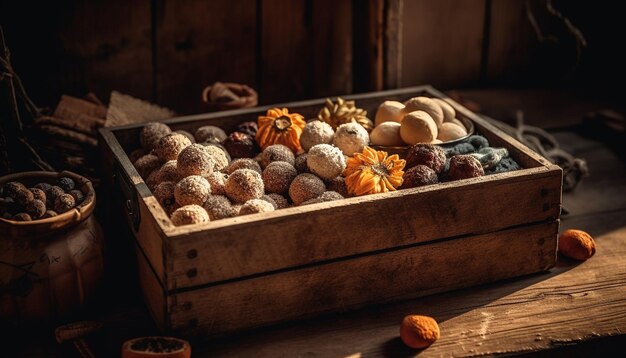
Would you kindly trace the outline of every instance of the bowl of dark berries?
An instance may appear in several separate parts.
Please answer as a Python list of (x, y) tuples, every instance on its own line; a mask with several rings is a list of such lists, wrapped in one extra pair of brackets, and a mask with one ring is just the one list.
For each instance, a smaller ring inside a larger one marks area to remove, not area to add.
[(95, 206), (95, 192), (91, 182), (84, 177), (68, 171), (52, 172), (35, 171), (18, 173), (0, 177), (0, 231), (14, 237), (27, 236), (53, 233), (81, 222), (90, 216)]

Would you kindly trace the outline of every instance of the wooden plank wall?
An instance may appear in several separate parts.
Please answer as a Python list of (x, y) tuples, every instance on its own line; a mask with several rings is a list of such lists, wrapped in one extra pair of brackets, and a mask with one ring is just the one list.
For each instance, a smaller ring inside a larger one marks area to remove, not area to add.
[[(528, 79), (529, 74), (538, 74), (534, 78), (550, 77), (558, 67), (540, 60), (554, 57), (559, 65), (562, 53), (545, 52), (529, 22), (524, 0), (185, 0), (87, 1), (43, 2), (26, 0), (0, 2), (0, 20), (13, 53), (15, 67), (36, 102), (45, 105), (54, 105), (62, 93), (81, 95), (90, 90), (106, 101), (110, 91), (114, 89), (170, 107), (182, 114), (206, 111), (200, 100), (200, 91), (206, 85), (218, 80), (247, 83), (257, 89), (263, 104), (429, 83), (443, 89), (483, 85)], [(535, 11), (542, 25), (546, 21), (545, 0), (529, 0), (530, 4), (543, 11)]]

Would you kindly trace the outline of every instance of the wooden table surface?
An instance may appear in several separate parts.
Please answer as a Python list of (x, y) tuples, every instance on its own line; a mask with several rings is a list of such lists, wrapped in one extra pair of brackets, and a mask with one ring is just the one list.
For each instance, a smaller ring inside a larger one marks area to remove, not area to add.
[[(262, 329), (201, 343), (194, 343), (194, 357), (238, 356), (273, 357), (377, 357), (431, 356), (472, 356), (492, 354), (536, 354), (548, 356), (595, 355), (613, 353), (626, 344), (626, 159), (620, 157), (603, 142), (583, 136), (572, 123), (580, 122), (581, 114), (577, 122), (568, 117), (566, 126), (553, 131), (563, 148), (587, 160), (590, 174), (574, 192), (563, 194), (563, 206), (569, 212), (562, 216), (561, 229), (581, 228), (596, 238), (597, 251), (594, 257), (582, 263), (560, 257), (556, 267), (549, 272), (403, 302), (348, 312)], [(133, 298), (135, 294), (116, 291), (112, 295), (124, 297), (104, 299), (89, 317), (101, 320), (106, 325), (96, 342), (102, 356), (118, 353), (123, 340), (137, 336), (155, 334), (155, 328), (140, 300)], [(422, 314), (434, 317), (440, 324), (441, 338), (430, 347), (422, 351), (410, 350), (403, 345), (398, 336), (399, 323), (406, 314)], [(61, 354), (49, 331), (43, 330), (16, 351), (16, 356), (57, 356)], [(487, 102), (490, 97), (481, 92), (481, 101)], [(497, 256), (475, 258), (497, 260)]]

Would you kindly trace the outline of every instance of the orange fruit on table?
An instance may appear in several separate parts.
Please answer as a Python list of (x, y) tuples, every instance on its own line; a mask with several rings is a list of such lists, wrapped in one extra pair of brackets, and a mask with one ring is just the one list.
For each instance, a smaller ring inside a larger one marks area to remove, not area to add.
[(141, 337), (132, 339), (125, 342), (122, 347), (122, 358), (144, 358), (148, 357), (153, 358), (191, 358), (191, 347), (188, 341), (172, 337), (165, 337), (155, 336), (153, 337)]
[(409, 315), (403, 318), (400, 328), (400, 337), (405, 344), (410, 347), (416, 349), (426, 348), (436, 341), (440, 336), (440, 331), (437, 323), (432, 317), (417, 315)]
[(596, 248), (594, 239), (587, 233), (581, 230), (571, 229), (565, 231), (559, 236), (558, 245), (559, 253), (576, 260), (581, 261), (585, 261), (595, 254)]

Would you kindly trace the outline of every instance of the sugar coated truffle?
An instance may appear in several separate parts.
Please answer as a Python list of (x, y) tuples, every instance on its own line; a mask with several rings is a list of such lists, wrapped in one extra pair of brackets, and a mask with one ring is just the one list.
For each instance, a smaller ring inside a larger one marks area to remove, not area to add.
[(196, 142), (195, 138), (190, 132), (183, 130), (177, 130), (173, 133), (181, 134), (188, 138), (192, 144)]
[(240, 158), (232, 161), (229, 166), (224, 169), (227, 174), (231, 174), (235, 171), (241, 169), (249, 169), (257, 172), (260, 174), (263, 172), (258, 162), (252, 159), (248, 158)]
[(147, 179), (150, 174), (161, 166), (162, 162), (156, 155), (149, 154), (142, 157), (135, 161), (134, 166), (142, 178)]
[(229, 175), (219, 172), (214, 172), (203, 177), (209, 182), (211, 189), (211, 194), (216, 195), (225, 195), (225, 182)]
[(232, 200), (238, 203), (244, 203), (249, 200), (260, 198), (264, 193), (264, 184), (261, 176), (258, 172), (248, 169), (239, 169), (230, 174), (226, 182), (225, 189), (227, 196)]
[(174, 193), (177, 184), (171, 181), (166, 181), (157, 185), (153, 192), (154, 197), (168, 214), (172, 212), (177, 206), (175, 197)]
[(463, 179), (484, 176), (484, 170), (478, 159), (474, 158), (473, 156), (467, 155), (456, 155), (450, 159), (448, 175), (447, 175), (450, 180), (458, 180)]
[(54, 210), (46, 210), (46, 211), (42, 217), (40, 218), (42, 219), (54, 217), (58, 215)]
[(427, 166), (423, 165), (418, 165), (409, 169), (404, 173), (403, 178), (402, 189), (418, 187), (438, 183), (438, 177), (436, 172), (432, 169)]
[(309, 150), (307, 158), (307, 164), (309, 171), (323, 179), (330, 180), (340, 175), (346, 169), (346, 161), (342, 151), (338, 148), (328, 144), (319, 144), (314, 146)]
[(177, 164), (177, 160), (170, 160), (163, 164), (160, 168), (156, 170), (151, 173), (146, 181), (146, 183), (151, 190), (152, 190), (159, 184), (167, 181), (178, 182), (181, 178), (178, 172)]
[(75, 189), (75, 184), (74, 180), (68, 177), (60, 177), (62, 178), (58, 178), (56, 182), (57, 186), (61, 187), (65, 192), (68, 192), (74, 189)]
[(195, 139), (197, 143), (209, 142), (216, 143), (220, 143), (224, 141), (227, 136), (225, 132), (220, 128), (215, 126), (207, 125), (209, 126), (203, 126), (197, 129), (195, 133)]
[(58, 213), (63, 213), (68, 211), (75, 207), (75, 201), (73, 197), (69, 194), (63, 194), (58, 196), (57, 196), (54, 202), (54, 210)]
[(171, 133), (171, 129), (165, 124), (156, 122), (152, 122), (146, 124), (142, 129), (140, 133), (140, 143), (142, 147), (146, 152), (150, 152), (156, 145), (162, 137)]
[(263, 200), (271, 199), (275, 205), (276, 209), (281, 209), (289, 207), (289, 203), (287, 199), (287, 198), (282, 195), (274, 193), (269, 193), (271, 194), (267, 194), (262, 197)]
[(21, 183), (19, 182), (8, 182), (3, 185), (2, 189), (3, 195), (13, 198), (17, 191), (27, 188)]
[(34, 184), (34, 188), (42, 190), (45, 194), (52, 186), (52, 185), (48, 183), (39, 183), (35, 185)]
[(332, 143), (334, 132), (332, 128), (328, 123), (321, 121), (317, 120), (313, 120), (305, 125), (302, 131), (300, 138), (300, 143), (302, 147), (305, 151), (309, 151), (311, 147), (312, 147), (318, 144), (328, 144)]
[(208, 145), (204, 147), (206, 151), (213, 161), (214, 165), (213, 166), (213, 171), (221, 171), (229, 165), (230, 161), (230, 157), (227, 151), (220, 146), (214, 145)]
[(249, 135), (254, 137), (256, 134), (258, 130), (258, 125), (256, 122), (252, 121), (248, 121), (242, 123), (237, 126), (237, 132), (241, 132)]
[(27, 203), (27, 204), (24, 208), (25, 212), (30, 215), (32, 219), (38, 219), (42, 217), (45, 213), (46, 211), (46, 207), (45, 202), (37, 199), (35, 199)]
[(27, 205), (29, 203), (34, 200), (34, 196), (33, 193), (24, 186), (22, 186), (17, 190), (13, 193), (12, 198), (15, 202), (23, 207)]
[(174, 225), (177, 226), (189, 225), (205, 223), (210, 221), (209, 215), (203, 207), (198, 205), (187, 205), (179, 208), (174, 211), (171, 216), (171, 220)]
[(441, 173), (445, 166), (446, 158), (445, 151), (439, 146), (427, 144), (417, 144), (410, 147), (407, 153), (406, 160), (406, 168), (410, 168), (419, 165), (424, 165), (432, 169), (437, 173)]
[(302, 203), (301, 205), (306, 205), (324, 202), (339, 200), (344, 198), (342, 195), (336, 192), (332, 191), (326, 191), (316, 198), (310, 199)]
[(237, 216), (238, 214), (238, 210), (235, 210), (227, 197), (222, 195), (210, 195), (203, 205), (204, 208), (207, 212), (211, 220), (217, 220)]
[(326, 187), (323, 181), (315, 175), (306, 173), (297, 176), (292, 182), (289, 188), (289, 195), (295, 205), (299, 205), (308, 200), (319, 196), (326, 191)]
[(182, 150), (178, 156), (177, 163), (178, 172), (181, 178), (193, 175), (206, 175), (212, 173), (214, 169), (215, 163), (207, 151), (205, 147), (199, 144), (192, 144)]
[(276, 161), (267, 165), (262, 174), (262, 176), (266, 192), (282, 194), (287, 192), (292, 181), (298, 174), (295, 168), (289, 163), (281, 161)]
[(295, 158), (294, 162), (294, 166), (299, 174), (305, 173), (309, 172), (307, 164), (307, 158), (308, 154), (307, 153), (303, 153), (301, 154)]
[(233, 132), (223, 141), (223, 145), (227, 150), (229, 154), (232, 158), (254, 158), (259, 151), (259, 148), (253, 136), (240, 132)]
[(264, 168), (272, 162), (281, 161), (286, 162), (293, 166), (294, 165), (295, 157), (291, 149), (285, 145), (279, 144), (274, 144), (269, 146), (261, 153), (260, 162), (262, 168)]
[(145, 150), (143, 148), (139, 148), (134, 150), (128, 155), (128, 156), (131, 163), (135, 163), (139, 158), (147, 154)]
[(48, 207), (54, 207), (54, 204), (57, 197), (64, 194), (64, 190), (57, 186), (52, 186), (47, 190), (46, 195), (46, 203)]
[(154, 153), (163, 161), (176, 160), (181, 151), (192, 144), (188, 138), (181, 134), (176, 133), (172, 133), (165, 136), (159, 140), (154, 149)]
[(46, 201), (46, 195), (43, 189), (36, 188), (32, 187), (34, 188), (29, 188), (29, 190), (32, 193), (35, 200), (39, 200), (43, 202), (44, 204)]
[(68, 192), (69, 196), (70, 195), (74, 198), (76, 205), (80, 204), (84, 199), (84, 195), (81, 190), (75, 189)]
[(369, 144), (369, 136), (365, 128), (356, 122), (349, 122), (339, 126), (333, 138), (333, 144), (341, 150), (345, 155), (350, 156), (357, 152), (359, 153), (363, 151), (364, 147)]
[(240, 209), (239, 215), (246, 215), (258, 213), (269, 212), (276, 210), (273, 205), (267, 201), (259, 199), (251, 199), (244, 203)]
[(201, 176), (195, 175), (184, 178), (176, 184), (174, 192), (176, 202), (182, 206), (194, 204), (198, 205), (202, 205), (206, 200), (210, 194), (210, 185), (206, 179)]
[(343, 176), (339, 176), (330, 180), (326, 181), (327, 190), (336, 192), (343, 196), (344, 198), (349, 196), (348, 190), (345, 182), (345, 178)]

